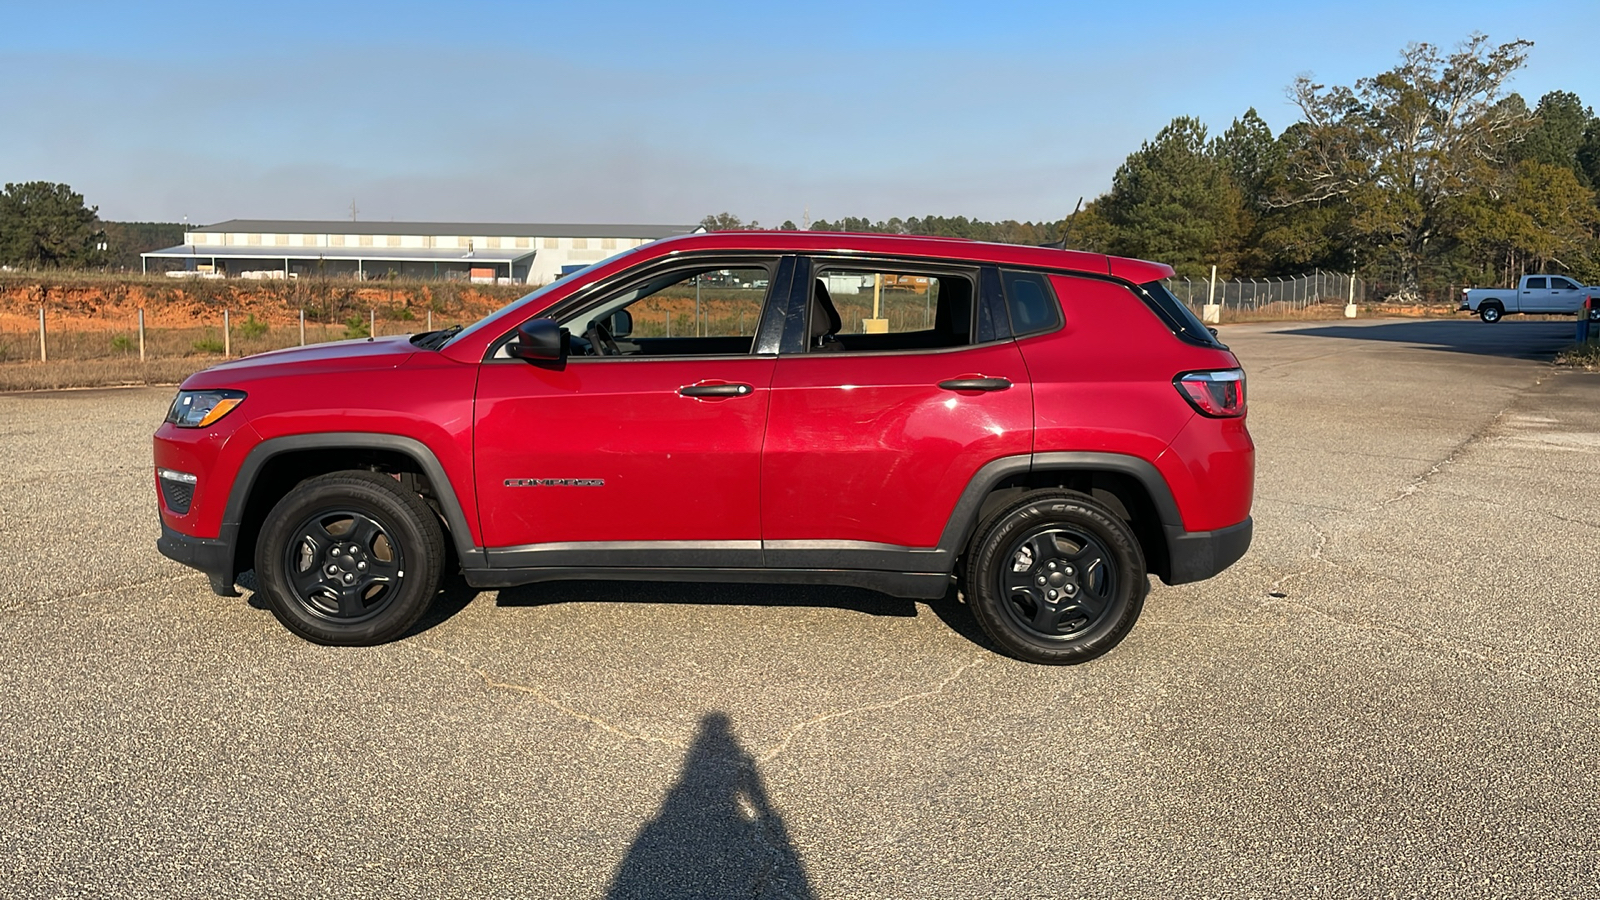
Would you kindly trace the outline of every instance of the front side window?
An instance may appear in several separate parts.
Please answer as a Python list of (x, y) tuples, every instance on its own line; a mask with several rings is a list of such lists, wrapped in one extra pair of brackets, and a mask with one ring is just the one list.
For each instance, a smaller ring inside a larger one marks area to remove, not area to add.
[(572, 335), (572, 356), (668, 356), (749, 354), (771, 282), (773, 268), (768, 263), (673, 270), (650, 278), (559, 320)]
[(1578, 285), (1564, 278), (1556, 277), (1550, 279), (1552, 289), (1573, 290), (1578, 289)]
[(972, 274), (912, 268), (843, 267), (823, 266), (814, 271), (808, 315), (808, 349), (813, 352), (875, 352), (956, 347), (973, 343), (973, 309), (976, 281)]

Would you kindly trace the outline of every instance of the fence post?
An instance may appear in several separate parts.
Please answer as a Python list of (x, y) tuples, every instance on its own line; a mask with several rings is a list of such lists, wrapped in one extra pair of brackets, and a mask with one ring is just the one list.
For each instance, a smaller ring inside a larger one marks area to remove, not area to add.
[(231, 358), (231, 334), (229, 310), (225, 309), (223, 318), (224, 340), (224, 354), (225, 358)]
[(376, 337), (375, 328), (375, 309), (369, 308), (369, 340), (370, 340)]
[(139, 352), (141, 363), (146, 362), (145, 329), (145, 310), (141, 306), (138, 311), (138, 330)]
[(303, 307), (299, 311), (299, 332), (300, 346), (304, 347), (306, 343), (305, 336), (305, 313)]
[(40, 362), (46, 362), (47, 360), (46, 326), (45, 321), (45, 308), (41, 305), (39, 308), (39, 318)]
[(1216, 275), (1217, 268), (1214, 264), (1211, 268), (1207, 300), (1202, 311), (1202, 322), (1209, 324), (1220, 324), (1220, 308), (1215, 301)]

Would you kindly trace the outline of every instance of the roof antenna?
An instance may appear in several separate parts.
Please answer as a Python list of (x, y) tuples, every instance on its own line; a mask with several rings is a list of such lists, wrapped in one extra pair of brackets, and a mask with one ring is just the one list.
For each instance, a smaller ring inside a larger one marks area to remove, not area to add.
[(1039, 246), (1043, 247), (1066, 250), (1067, 240), (1073, 220), (1083, 206), (1083, 198), (1081, 195), (1073, 212), (1065, 221), (1061, 236), (1057, 241), (1046, 243)]

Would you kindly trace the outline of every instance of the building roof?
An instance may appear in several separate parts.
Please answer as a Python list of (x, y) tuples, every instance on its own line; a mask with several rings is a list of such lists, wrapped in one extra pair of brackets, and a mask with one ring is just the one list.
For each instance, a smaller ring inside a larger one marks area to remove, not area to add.
[(359, 260), (373, 262), (475, 262), (504, 264), (533, 257), (537, 251), (530, 249), (475, 250), (379, 247), (305, 247), (266, 245), (242, 246), (202, 246), (184, 244), (143, 253), (143, 257), (196, 259), (327, 260)]
[(347, 234), (362, 235), (456, 235), (510, 237), (576, 237), (657, 239), (695, 232), (700, 226), (694, 225), (583, 224), (412, 222), (384, 222), (329, 220), (270, 220), (234, 219), (208, 226), (192, 227), (186, 230), (195, 233)]

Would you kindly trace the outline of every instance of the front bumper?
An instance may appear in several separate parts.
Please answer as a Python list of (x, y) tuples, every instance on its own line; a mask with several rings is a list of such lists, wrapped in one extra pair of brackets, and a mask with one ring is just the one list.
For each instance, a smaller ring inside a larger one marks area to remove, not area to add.
[(1232, 526), (1207, 532), (1187, 532), (1176, 526), (1167, 526), (1170, 572), (1165, 582), (1170, 585), (1184, 584), (1208, 579), (1219, 573), (1242, 557), (1249, 548), (1253, 533), (1253, 520), (1247, 517), (1244, 521)]
[(170, 559), (203, 572), (208, 576), (213, 592), (220, 596), (231, 597), (240, 596), (234, 587), (235, 571), (235, 526), (225, 526), (217, 539), (204, 539), (182, 534), (163, 524), (162, 535), (157, 542), (157, 550)]

